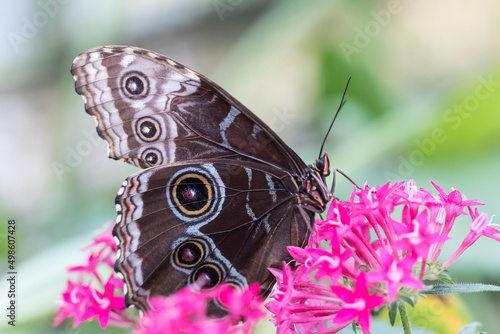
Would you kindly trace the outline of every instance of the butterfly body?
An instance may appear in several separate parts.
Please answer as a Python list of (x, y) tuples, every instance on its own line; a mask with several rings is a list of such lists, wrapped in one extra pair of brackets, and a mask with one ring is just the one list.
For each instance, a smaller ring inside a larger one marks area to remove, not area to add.
[(204, 289), (210, 289), (223, 282), (241, 287), (259, 281), (263, 295), (268, 293), (274, 281), (267, 267), (281, 268), (281, 262), (291, 260), (286, 246), (305, 246), (315, 214), (324, 211), (331, 195), (324, 180), (329, 173), (329, 163), (326, 154), (309, 167), (261, 120), (224, 90), (203, 75), (154, 52), (133, 47), (105, 46), (85, 51), (76, 58), (72, 67), (76, 90), (84, 98), (86, 111), (95, 117), (99, 135), (108, 143), (108, 155), (144, 169), (124, 181), (116, 197), (117, 219), (113, 232), (118, 241), (119, 254), (114, 269), (122, 275), (127, 288), (126, 302), (145, 310), (149, 308), (148, 298), (168, 295), (189, 284), (195, 284)]

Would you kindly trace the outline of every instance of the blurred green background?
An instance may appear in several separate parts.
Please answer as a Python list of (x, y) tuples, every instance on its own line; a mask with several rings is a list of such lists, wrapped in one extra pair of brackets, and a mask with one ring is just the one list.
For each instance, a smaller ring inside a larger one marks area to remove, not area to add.
[[(344, 1), (254, 0), (166, 1), (95, 1), (40, 0), (4, 2), (1, 11), (0, 95), (1, 181), (0, 193), (1, 243), (5, 245), (8, 218), (17, 221), (18, 318), (15, 329), (6, 325), (5, 315), (1, 314), (0, 333), (91, 333), (99, 329), (97, 324), (84, 324), (75, 331), (67, 324), (57, 328), (51, 327), (58, 298), (68, 277), (64, 267), (81, 263), (85, 259), (81, 248), (90, 243), (94, 230), (115, 219), (114, 197), (122, 181), (136, 169), (123, 163), (107, 159), (105, 142), (97, 139), (94, 122), (84, 111), (82, 99), (74, 92), (74, 82), (69, 72), (74, 56), (88, 48), (108, 44), (124, 44), (147, 48), (168, 56), (212, 78), (268, 123), (308, 164), (314, 160), (349, 76), (352, 76), (347, 103), (336, 123), (326, 145), (333, 166), (342, 170), (359, 183), (368, 182), (372, 187), (393, 180), (414, 179), (418, 185), (431, 191), (430, 178), (449, 192), (453, 186), (469, 197), (487, 203), (483, 210), (491, 215), (497, 213), (500, 163), (500, 4), (497, 0)], [(481, 240), (449, 268), (456, 282), (477, 282), (500, 284), (500, 245), (489, 239)], [(494, 334), (500, 326), (498, 294), (483, 294), (464, 296), (468, 315), (465, 321), (481, 321), (486, 331)], [(452, 233), (453, 241), (444, 249), (443, 260), (457, 248), (468, 230), (469, 220), (461, 219)], [(336, 195), (347, 200), (353, 186), (340, 178)], [(6, 278), (0, 280), (0, 310), (6, 306)], [(0, 249), (0, 272), (7, 272), (6, 247)], [(257, 333), (273, 333), (273, 324), (260, 325)], [(429, 322), (444, 320), (438, 311)], [(374, 328), (374, 333), (390, 333), (385, 329)], [(108, 329), (108, 333), (122, 333), (116, 329)]]

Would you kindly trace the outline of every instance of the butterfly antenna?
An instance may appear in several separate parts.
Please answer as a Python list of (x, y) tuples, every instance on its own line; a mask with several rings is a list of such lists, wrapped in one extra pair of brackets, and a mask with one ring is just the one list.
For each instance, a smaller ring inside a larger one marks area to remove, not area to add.
[(341, 109), (347, 101), (346, 99), (345, 101), (345, 97), (351, 78), (350, 76), (349, 78), (344, 91), (341, 102), (332, 121), (325, 137), (321, 146), (320, 153), (319, 152), (319, 157), (320, 159), (323, 151), (323, 149), (329, 134), (336, 119)]

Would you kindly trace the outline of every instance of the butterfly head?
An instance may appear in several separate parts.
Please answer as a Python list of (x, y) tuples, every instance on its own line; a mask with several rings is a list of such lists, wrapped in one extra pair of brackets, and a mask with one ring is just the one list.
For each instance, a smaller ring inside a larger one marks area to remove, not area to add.
[(309, 165), (308, 176), (303, 181), (302, 186), (299, 192), (301, 193), (300, 198), (300, 202), (306, 206), (311, 211), (319, 213), (323, 212), (326, 208), (327, 203), (332, 199), (332, 195), (326, 184), (326, 178), (330, 173), (328, 155), (325, 153), (322, 157), (318, 158), (312, 165)]
[(322, 156), (323, 157), (318, 158), (311, 167), (311, 169), (321, 174), (325, 177), (327, 177), (330, 173), (330, 168), (329, 159), (326, 153)]

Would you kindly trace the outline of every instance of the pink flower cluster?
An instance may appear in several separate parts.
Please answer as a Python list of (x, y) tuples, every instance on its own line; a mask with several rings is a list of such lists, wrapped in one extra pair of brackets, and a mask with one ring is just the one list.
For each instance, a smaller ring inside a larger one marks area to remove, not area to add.
[[(134, 334), (155, 334), (172, 333), (195, 334), (217, 334), (221, 333), (240, 334), (252, 333), (256, 322), (265, 316), (266, 312), (262, 308), (262, 298), (258, 296), (259, 286), (254, 284), (245, 289), (236, 289), (231, 286), (223, 284), (209, 291), (194, 293), (188, 286), (168, 298), (151, 298), (150, 302), (154, 310), (146, 313), (141, 321), (139, 328), (135, 330)], [(226, 308), (229, 314), (221, 318), (210, 317), (206, 314), (207, 304), (212, 301), (220, 303)]]
[[(123, 282), (113, 274), (112, 268), (117, 249), (110, 229), (106, 229), (102, 234), (95, 238), (93, 243), (85, 249), (90, 251), (86, 265), (75, 266), (68, 268), (67, 272), (74, 272), (78, 275), (76, 280), (68, 280), (66, 289), (62, 294), (54, 323), (57, 327), (64, 319), (74, 317), (73, 327), (75, 328), (83, 321), (98, 320), (102, 329), (109, 325), (120, 327), (135, 327), (134, 334), (176, 333), (191, 334), (189, 333), (214, 334), (223, 333), (242, 334), (251, 333), (257, 321), (267, 314), (262, 307), (262, 299), (259, 295), (259, 286), (254, 284), (244, 289), (236, 289), (231, 286), (223, 284), (209, 291), (193, 291), (188, 286), (172, 296), (164, 298), (153, 298), (149, 301), (154, 309), (144, 313), (142, 319), (125, 307), (124, 300)], [(217, 318), (207, 315), (207, 307), (208, 303), (219, 303), (227, 310), (228, 316)], [(105, 277), (102, 272), (108, 273)]]
[[(66, 289), (62, 294), (62, 302), (60, 300), (56, 319), (55, 317), (54, 326), (58, 325), (66, 318), (74, 317), (73, 327), (75, 328), (82, 322), (89, 320), (98, 320), (103, 329), (109, 324), (117, 326), (128, 326), (132, 321), (122, 313), (125, 309), (123, 290), (123, 282), (118, 278), (114, 277), (111, 268), (113, 268), (113, 261), (112, 256), (116, 255), (116, 246), (109, 229), (96, 237), (91, 245), (85, 248), (91, 252), (87, 260), (87, 264), (68, 268), (67, 272), (76, 272), (78, 275), (76, 281), (68, 280)], [(102, 272), (106, 272), (108, 278), (104, 280)]]
[[(371, 311), (385, 305), (415, 297), (424, 289), (423, 281), (427, 279), (438, 280), (446, 268), (482, 235), (498, 240), (499, 231), (488, 225), (486, 213), (479, 214), (475, 206), (483, 204), (476, 201), (468, 201), (457, 189), (447, 194), (432, 181), (440, 197), (435, 197), (422, 188), (418, 189), (413, 181), (408, 181), (406, 189), (403, 182), (372, 188), (366, 186), (360, 191), (354, 191), (350, 201), (338, 203), (334, 200), (330, 206), (326, 220), (317, 219), (306, 248), (288, 247), (289, 251), (297, 263), (293, 269), (284, 263), (283, 270), (270, 269), (279, 282), (270, 296), (275, 299), (265, 305), (274, 315), (273, 322), (278, 326), (278, 333), (312, 333), (315, 329), (319, 333), (335, 333), (353, 321), (366, 333), (370, 333), (371, 321)], [(442, 264), (436, 262), (458, 215), (465, 215), (466, 207), (472, 220), (470, 231), (454, 254)]]

